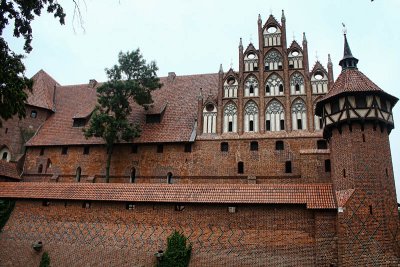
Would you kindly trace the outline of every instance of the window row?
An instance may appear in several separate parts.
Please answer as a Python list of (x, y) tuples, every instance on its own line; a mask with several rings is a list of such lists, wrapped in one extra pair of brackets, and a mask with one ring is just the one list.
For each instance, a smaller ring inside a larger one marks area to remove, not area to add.
[[(327, 149), (328, 147), (326, 140), (317, 140), (317, 149)], [(257, 141), (251, 141), (250, 143), (249, 150), (252, 151), (258, 151), (259, 147), (259, 145)], [(228, 152), (229, 150), (229, 143), (227, 142), (221, 142), (220, 145), (220, 151), (224, 152)], [(275, 142), (275, 150), (284, 150), (284, 142), (281, 140), (279, 140)]]
[[(273, 73), (266, 79), (264, 92), (266, 96), (275, 96), (284, 95), (284, 83), (282, 78), (277, 74)], [(305, 81), (303, 76), (300, 72), (296, 72), (290, 76), (290, 95), (301, 95), (305, 94)], [(256, 77), (251, 75), (247, 77), (244, 83), (244, 97), (250, 97), (259, 96), (259, 83)], [(238, 83), (236, 79), (232, 76), (227, 78), (224, 84), (224, 98), (236, 98), (238, 95), (237, 91), (238, 89)]]
[[(280, 131), (285, 130), (285, 111), (282, 104), (276, 100), (272, 100), (268, 105), (265, 111), (265, 131)], [(293, 103), (291, 108), (292, 118), (292, 130), (307, 130), (307, 111), (305, 102), (301, 99), (296, 99)], [(244, 108), (244, 132), (259, 132), (259, 109), (257, 105), (254, 101), (250, 100), (246, 104)], [(235, 103), (231, 102), (225, 105), (223, 112), (223, 133), (238, 132), (238, 109)], [(216, 133), (217, 119), (217, 108), (212, 104), (210, 103), (206, 105), (203, 111), (203, 133)], [(214, 109), (207, 109), (208, 105), (212, 105)]]

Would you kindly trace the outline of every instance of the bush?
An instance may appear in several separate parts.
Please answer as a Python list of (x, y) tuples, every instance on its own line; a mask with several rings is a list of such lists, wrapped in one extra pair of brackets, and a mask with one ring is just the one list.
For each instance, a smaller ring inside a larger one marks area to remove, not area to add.
[(7, 200), (0, 200), (0, 232), (7, 222), (13, 210), (15, 205), (15, 201)]
[(50, 258), (48, 253), (46, 252), (45, 251), (42, 255), (41, 261), (39, 267), (49, 267), (50, 265)]
[(188, 239), (181, 233), (175, 230), (167, 239), (167, 248), (160, 263), (157, 265), (160, 267), (187, 267), (189, 264), (191, 253), (192, 248), (191, 244), (187, 244)]

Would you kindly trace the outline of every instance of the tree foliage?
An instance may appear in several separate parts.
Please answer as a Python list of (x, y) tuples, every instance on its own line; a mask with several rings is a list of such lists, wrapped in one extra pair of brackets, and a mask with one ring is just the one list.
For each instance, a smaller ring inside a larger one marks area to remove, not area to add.
[(140, 132), (138, 125), (133, 125), (129, 118), (131, 111), (130, 101), (134, 101), (140, 105), (148, 104), (152, 102), (151, 91), (160, 88), (161, 84), (156, 74), (157, 67), (154, 61), (147, 65), (141, 54), (139, 48), (136, 51), (124, 53), (120, 52), (118, 58), (118, 63), (111, 68), (105, 70), (109, 80), (97, 88), (98, 102), (91, 118), (89, 127), (83, 131), (86, 139), (94, 136), (101, 137), (105, 142), (107, 151), (106, 174), (106, 181), (109, 182), (109, 170), (114, 144), (124, 141), (130, 141), (135, 137), (139, 136)]
[(16, 54), (10, 50), (7, 43), (2, 36), (6, 26), (13, 22), (13, 35), (18, 38), (21, 37), (25, 38), (24, 51), (29, 54), (32, 50), (31, 42), (33, 38), (31, 24), (35, 17), (41, 15), (43, 9), (52, 14), (59, 19), (60, 24), (65, 24), (65, 14), (60, 4), (55, 0), (0, 0), (0, 128), (1, 126), (1, 118), (6, 120), (17, 114), (19, 118), (25, 117), (25, 102), (27, 98), (26, 90), (32, 88), (32, 81), (25, 76), (25, 67), (22, 61), (23, 56)]
[(13, 210), (15, 205), (15, 201), (9, 200), (0, 200), (0, 232), (7, 222)]
[(48, 252), (44, 252), (42, 255), (42, 256), (39, 267), (50, 267), (50, 258)]
[(187, 267), (189, 264), (192, 248), (191, 244), (187, 244), (188, 240), (183, 234), (175, 230), (167, 239), (167, 249), (164, 254), (162, 259), (158, 266), (161, 267)]

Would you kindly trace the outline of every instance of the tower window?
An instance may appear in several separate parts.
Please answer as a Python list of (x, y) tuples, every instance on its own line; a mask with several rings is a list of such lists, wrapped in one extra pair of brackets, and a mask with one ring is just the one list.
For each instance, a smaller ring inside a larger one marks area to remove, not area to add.
[(266, 120), (266, 131), (270, 131), (271, 129), (271, 121), (270, 120)]
[(276, 141), (276, 150), (284, 150), (284, 142), (282, 141)]
[(184, 152), (189, 153), (192, 151), (192, 144), (190, 143), (186, 143), (184, 147)]
[(249, 122), (249, 131), (254, 131), (254, 122), (255, 121), (251, 120)]
[(172, 184), (172, 178), (173, 176), (171, 172), (168, 172), (167, 175), (167, 182), (168, 184)]
[(135, 154), (138, 153), (138, 145), (135, 144), (131, 146), (131, 153)]
[(243, 174), (244, 172), (244, 163), (242, 162), (238, 162), (238, 174)]
[(292, 173), (292, 162), (290, 161), (286, 161), (285, 164), (285, 173)]
[(256, 141), (252, 141), (250, 144), (250, 151), (258, 151), (258, 142)]
[(163, 145), (162, 144), (158, 144), (157, 147), (157, 153), (163, 153)]
[(328, 160), (325, 160), (325, 172), (331, 172), (331, 164), (330, 159), (326, 159)]
[(340, 108), (339, 107), (339, 102), (337, 101), (335, 101), (331, 103), (331, 112), (332, 114), (335, 113), (339, 112)]
[(83, 149), (83, 154), (85, 154), (85, 155), (89, 154), (90, 150), (90, 147), (88, 146), (84, 146)]
[(317, 149), (327, 149), (327, 142), (324, 140), (318, 140), (317, 143)]
[(68, 152), (68, 147), (67, 146), (63, 146), (62, 149), (61, 153), (62, 155), (66, 155)]
[(228, 152), (229, 148), (229, 144), (226, 142), (222, 142), (220, 145), (220, 150), (223, 152)]
[(358, 108), (366, 108), (367, 106), (366, 97), (364, 96), (357, 96), (355, 99), (357, 109)]

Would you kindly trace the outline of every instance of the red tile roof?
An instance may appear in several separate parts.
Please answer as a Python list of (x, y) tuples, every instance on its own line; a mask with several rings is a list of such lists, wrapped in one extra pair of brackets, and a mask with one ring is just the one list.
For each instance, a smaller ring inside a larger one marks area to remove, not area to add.
[[(132, 102), (132, 112), (130, 121), (140, 123), (142, 131), (141, 136), (133, 141), (138, 143), (149, 142), (176, 142), (189, 141), (197, 115), (197, 98), (200, 93), (200, 87), (205, 92), (210, 92), (216, 96), (218, 88), (218, 74), (201, 74), (199, 75), (177, 76), (172, 80), (165, 77), (160, 79), (164, 86), (162, 88), (153, 92), (153, 106), (147, 111), (142, 107)], [(104, 142), (99, 138), (84, 139), (81, 127), (72, 127), (73, 123), (73, 118), (78, 118), (87, 117), (93, 110), (97, 102), (96, 89), (86, 84), (81, 85), (61, 86), (56, 88), (56, 111), (43, 125), (36, 135), (28, 141), (27, 146), (65, 145), (72, 144), (101, 144)], [(145, 123), (146, 113), (153, 113), (156, 111), (161, 111), (165, 106), (165, 111), (161, 123)]]
[(340, 190), (336, 191), (337, 206), (338, 205), (340, 207), (345, 207), (347, 202), (350, 198), (354, 192), (356, 190), (354, 189), (349, 189), (345, 190)]
[(27, 104), (37, 107), (39, 107), (50, 110), (54, 109), (53, 97), (54, 95), (54, 86), (60, 86), (51, 76), (41, 69), (40, 71), (35, 74), (32, 78), (34, 82), (33, 85), (32, 92), (28, 92)]
[[(4, 177), (20, 180), (20, 176), (18, 174), (16, 163), (10, 162), (8, 162), (4, 160), (0, 160), (0, 177)], [(1, 197), (1, 193), (0, 195)]]
[(167, 203), (215, 203), (238, 204), (304, 204), (310, 209), (332, 209), (336, 208), (333, 189), (331, 184), (279, 184), (257, 185), (239, 185), (235, 184), (225, 185), (215, 184), (211, 185), (201, 184), (192, 185), (177, 184), (173, 185), (169, 184), (118, 184), (96, 183), (42, 183), (24, 182), (20, 183), (4, 182), (0, 184), (0, 195), (7, 198), (38, 199), (85, 200), (104, 201), (160, 202)]

